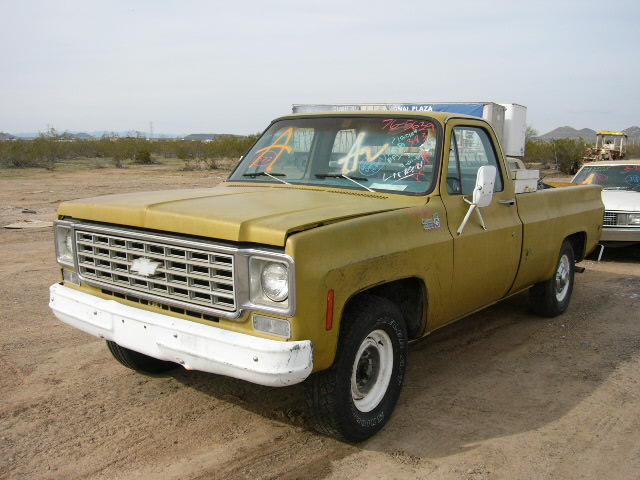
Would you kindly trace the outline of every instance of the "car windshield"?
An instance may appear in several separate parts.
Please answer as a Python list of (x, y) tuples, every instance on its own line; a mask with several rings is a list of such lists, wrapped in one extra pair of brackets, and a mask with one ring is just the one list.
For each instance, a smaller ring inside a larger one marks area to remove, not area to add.
[(571, 183), (578, 184), (595, 184), (600, 185), (606, 190), (610, 189), (629, 190), (640, 190), (640, 164), (634, 165), (586, 165), (579, 171), (573, 179)]
[(337, 117), (305, 117), (283, 120), (273, 123), (246, 155), (230, 177), (229, 181), (284, 183), (296, 185), (318, 185), (374, 191), (390, 191), (395, 193), (418, 194), (428, 193), (434, 185), (436, 160), (440, 146), (440, 130), (437, 123), (428, 118), (392, 117), (383, 116), (371, 117)]

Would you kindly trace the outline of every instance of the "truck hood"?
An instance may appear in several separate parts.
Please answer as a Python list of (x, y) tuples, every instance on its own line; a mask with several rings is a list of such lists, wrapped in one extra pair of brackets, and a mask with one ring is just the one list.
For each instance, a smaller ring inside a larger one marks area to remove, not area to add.
[(625, 190), (602, 190), (602, 199), (605, 206), (605, 210), (610, 211), (640, 211), (640, 192)]
[(287, 237), (291, 233), (350, 218), (402, 208), (426, 202), (424, 198), (345, 190), (332, 190), (313, 188), (278, 186), (249, 186), (229, 184), (213, 188), (163, 191), (111, 195), (65, 202), (60, 205), (57, 215), (85, 220), (187, 234), (238, 242), (248, 242), (284, 246)]

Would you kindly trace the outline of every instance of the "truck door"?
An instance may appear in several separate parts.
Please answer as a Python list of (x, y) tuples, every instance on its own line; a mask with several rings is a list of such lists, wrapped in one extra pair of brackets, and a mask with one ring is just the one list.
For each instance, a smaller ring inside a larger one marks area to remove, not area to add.
[[(449, 299), (449, 310), (452, 314), (451, 320), (496, 301), (507, 294), (515, 278), (520, 258), (522, 238), (522, 225), (517, 212), (514, 187), (500, 154), (494, 132), (483, 122), (459, 119), (447, 122), (440, 188), (441, 197), (447, 211), (448, 225), (454, 244), (454, 275)], [(497, 172), (492, 203), (480, 210), (487, 230), (482, 229), (478, 216), (474, 213), (460, 236), (457, 231), (469, 207), (462, 197), (470, 199), (475, 185), (477, 170), (484, 165), (495, 165)]]

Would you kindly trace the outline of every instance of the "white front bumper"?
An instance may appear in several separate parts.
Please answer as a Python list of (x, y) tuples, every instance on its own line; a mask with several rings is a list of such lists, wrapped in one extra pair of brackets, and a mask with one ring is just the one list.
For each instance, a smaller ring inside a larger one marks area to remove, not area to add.
[(106, 300), (57, 284), (50, 286), (50, 307), (60, 320), (100, 338), (113, 341), (119, 345), (155, 358), (178, 363), (187, 369), (199, 370), (232, 377), (267, 386), (283, 386), (301, 382), (311, 373), (313, 365), (312, 343), (308, 341), (276, 341), (230, 331), (166, 315), (127, 306), (112, 300)]

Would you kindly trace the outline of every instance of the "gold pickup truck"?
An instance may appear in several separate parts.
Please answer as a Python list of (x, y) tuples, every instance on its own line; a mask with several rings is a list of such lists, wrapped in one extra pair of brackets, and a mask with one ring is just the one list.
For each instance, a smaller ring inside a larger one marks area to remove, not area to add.
[(603, 208), (599, 186), (574, 186), (519, 194), (491, 125), (477, 118), (445, 113), (346, 113), (291, 115), (274, 120), (225, 182), (214, 188), (121, 194), (61, 203), (55, 228), (56, 255), (61, 268), (61, 281), (50, 288), (50, 306), (58, 319), (105, 340), (113, 356), (126, 367), (145, 372), (160, 372), (178, 366), (230, 376), (263, 385), (282, 386), (305, 381), (310, 423), (321, 432), (351, 441), (364, 440), (378, 431), (391, 416), (402, 387), (409, 342), (509, 296), (529, 289), (534, 311), (544, 316), (556, 316), (567, 310), (572, 293), (575, 263), (593, 250), (601, 235)]

